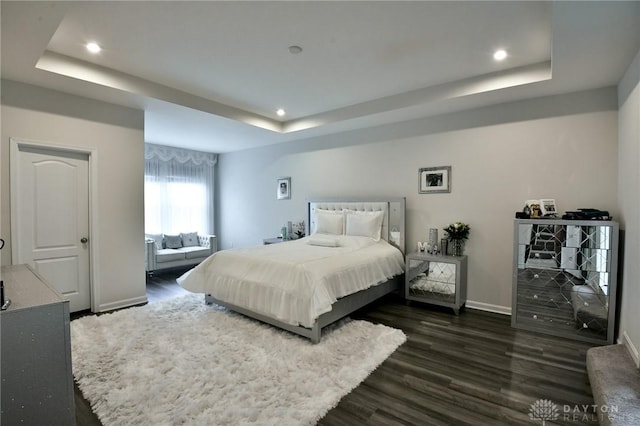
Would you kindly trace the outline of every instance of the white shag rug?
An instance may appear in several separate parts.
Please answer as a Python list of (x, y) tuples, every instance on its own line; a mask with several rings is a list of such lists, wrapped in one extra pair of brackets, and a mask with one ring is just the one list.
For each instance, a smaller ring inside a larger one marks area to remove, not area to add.
[(314, 345), (308, 340), (263, 324), (214, 305), (205, 305), (203, 295), (193, 294), (166, 301), (128, 309), (100, 316), (87, 316), (71, 322), (71, 334), (73, 373), (82, 392), (104, 425), (311, 425), (316, 423), (348, 393), (356, 387), (407, 338), (402, 331), (364, 321), (343, 321), (324, 334), (320, 343)]

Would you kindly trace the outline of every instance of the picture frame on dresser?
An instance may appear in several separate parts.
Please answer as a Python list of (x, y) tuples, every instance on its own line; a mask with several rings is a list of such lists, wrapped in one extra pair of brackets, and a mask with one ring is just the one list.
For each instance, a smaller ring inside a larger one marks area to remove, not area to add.
[(544, 216), (555, 216), (557, 213), (557, 209), (555, 199), (540, 199), (540, 206), (541, 214)]
[(436, 193), (451, 193), (451, 166), (441, 166), (437, 167), (419, 168), (419, 194)]

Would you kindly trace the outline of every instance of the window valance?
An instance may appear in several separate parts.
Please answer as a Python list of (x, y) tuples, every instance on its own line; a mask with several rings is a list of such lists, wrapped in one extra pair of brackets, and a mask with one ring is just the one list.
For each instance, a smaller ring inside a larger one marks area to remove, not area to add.
[(214, 221), (214, 171), (217, 160), (216, 154), (145, 143), (145, 231), (149, 234), (163, 233), (168, 234), (176, 234), (195, 231), (201, 235), (213, 234)]
[(174, 160), (182, 164), (189, 163), (189, 162), (195, 165), (206, 165), (212, 167), (217, 163), (217, 154), (172, 147), (161, 145), (151, 144), (145, 143), (145, 160), (158, 160), (166, 162), (172, 160)]

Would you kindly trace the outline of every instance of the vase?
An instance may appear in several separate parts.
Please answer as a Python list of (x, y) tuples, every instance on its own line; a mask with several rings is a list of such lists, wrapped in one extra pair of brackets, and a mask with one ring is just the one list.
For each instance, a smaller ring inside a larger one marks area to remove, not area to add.
[(458, 239), (453, 239), (455, 240), (451, 240), (452, 249), (451, 249), (453, 257), (454, 256), (462, 256), (464, 251), (464, 240)]
[(449, 252), (448, 243), (448, 239), (444, 238), (442, 238), (440, 242), (440, 253), (444, 255), (447, 255)]
[(429, 229), (428, 238), (428, 252), (431, 253), (437, 253), (439, 248), (438, 241), (438, 229), (436, 228), (431, 228)]

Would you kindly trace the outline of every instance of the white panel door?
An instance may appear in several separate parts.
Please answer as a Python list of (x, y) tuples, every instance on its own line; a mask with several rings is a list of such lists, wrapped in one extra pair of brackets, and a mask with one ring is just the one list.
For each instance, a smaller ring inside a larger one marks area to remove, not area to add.
[(28, 263), (70, 302), (70, 311), (74, 312), (90, 308), (89, 224), (89, 190), (88, 155), (23, 146), (19, 146), (15, 188), (16, 192), (14, 199), (17, 222), (17, 239), (13, 241), (18, 255), (17, 263)]

